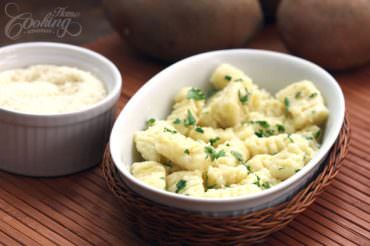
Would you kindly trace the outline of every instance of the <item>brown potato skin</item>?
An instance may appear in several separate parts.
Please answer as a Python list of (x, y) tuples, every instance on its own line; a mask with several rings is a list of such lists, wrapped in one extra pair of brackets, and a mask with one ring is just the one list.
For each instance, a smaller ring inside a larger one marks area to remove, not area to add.
[(287, 48), (293, 53), (308, 59), (330, 70), (342, 70), (358, 66), (370, 61), (370, 0), (364, 0), (283, 0), (279, 7), (277, 15), (278, 28), (282, 38)]
[(201, 0), (193, 1), (183, 0), (179, 1), (169, 0), (154, 1), (150, 0), (105, 0), (104, 3), (106, 14), (115, 28), (128, 43), (142, 53), (164, 60), (169, 61), (177, 60), (198, 53), (213, 50), (240, 47), (254, 35), (263, 23), (263, 18), (261, 9), (258, 0)]

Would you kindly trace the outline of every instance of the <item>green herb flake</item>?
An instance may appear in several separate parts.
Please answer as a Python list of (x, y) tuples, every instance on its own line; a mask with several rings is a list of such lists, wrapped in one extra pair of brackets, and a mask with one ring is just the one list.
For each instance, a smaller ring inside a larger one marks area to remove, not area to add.
[(253, 184), (257, 185), (259, 188), (261, 186), (260, 181), (261, 181), (259, 176), (257, 175), (255, 175), (257, 179)]
[(184, 152), (185, 154), (189, 155), (190, 153), (189, 149), (185, 149)]
[(154, 118), (150, 118), (150, 119), (146, 121), (146, 126), (149, 127), (153, 126), (155, 124), (156, 120)]
[(319, 139), (321, 135), (321, 130), (318, 130), (315, 134), (315, 136), (314, 134), (315, 139)]
[(264, 134), (262, 130), (258, 130), (260, 131), (255, 132), (255, 135), (260, 138), (261, 138), (265, 135)]
[(196, 124), (196, 121), (190, 110), (187, 111), (188, 115), (187, 113), (187, 117), (188, 118), (184, 119), (184, 124), (186, 127), (193, 126)]
[(302, 169), (296, 169), (295, 172), (296, 173), (300, 171)]
[(289, 135), (287, 137), (290, 142), (293, 143), (295, 141), (291, 138), (291, 134), (287, 134)]
[(232, 79), (233, 78), (229, 75), (225, 75), (224, 79), (228, 81), (231, 81)]
[(270, 129), (267, 129), (264, 134), (267, 138), (268, 137), (274, 135), (275, 131), (274, 133), (274, 130)]
[(283, 170), (285, 168), (283, 167), (279, 167), (278, 170)]
[(299, 93), (298, 91), (295, 95), (296, 100), (297, 99), (301, 98), (302, 94), (300, 90)]
[(220, 137), (217, 137), (209, 139), (209, 141), (211, 145), (211, 146), (215, 146), (215, 145), (220, 139)]
[(290, 102), (287, 96), (286, 98), (285, 96), (284, 101), (285, 109), (287, 113), (289, 112)]
[(250, 174), (252, 171), (252, 170), (251, 166), (245, 163), (244, 165), (247, 169)]
[(309, 97), (309, 98), (313, 98), (317, 96), (319, 94), (315, 92), (315, 93), (310, 94)]
[(172, 130), (166, 127), (164, 128), (164, 132), (168, 132), (174, 134), (178, 133), (177, 132), (176, 130)]
[(305, 136), (305, 139), (308, 140), (313, 140), (313, 137), (311, 136)]
[(261, 126), (261, 127), (266, 129), (270, 127), (269, 123), (266, 121), (261, 120), (259, 121), (254, 121), (252, 122)]
[(188, 99), (199, 100), (203, 100), (207, 97), (205, 95), (200, 89), (196, 88), (192, 88), (188, 91), (187, 96)]
[(285, 131), (285, 127), (283, 125), (279, 124), (277, 124), (276, 127), (279, 133), (284, 133)]
[(180, 124), (181, 122), (182, 121), (178, 118), (176, 118), (173, 122), (173, 124)]
[(186, 180), (180, 179), (182, 180), (179, 180), (176, 184), (176, 193), (178, 193), (183, 190), (186, 186), (186, 182), (187, 184)]
[(239, 79), (234, 80), (234, 82), (242, 82), (244, 80), (241, 78), (237, 78)]
[(243, 95), (242, 93), (239, 89), (238, 93), (239, 99), (242, 104), (244, 105), (248, 103), (249, 98), (249, 94), (247, 89), (245, 89), (245, 93)]
[(244, 162), (242, 154), (236, 151), (231, 150), (230, 152), (235, 158), (237, 160), (242, 163)]
[(271, 186), (269, 182), (266, 181), (261, 184), (263, 185), (261, 185), (263, 189), (269, 189)]
[(209, 146), (205, 146), (206, 160), (209, 156), (211, 159), (211, 161), (213, 161), (217, 159), (226, 155), (225, 151), (224, 150), (220, 150), (218, 153), (213, 147)]
[(165, 178), (164, 177), (160, 177), (160, 179), (165, 180)]
[(204, 129), (200, 127), (196, 127), (195, 130), (196, 132), (200, 133), (204, 133)]
[(228, 147), (230, 147), (230, 144), (228, 143), (225, 145)]

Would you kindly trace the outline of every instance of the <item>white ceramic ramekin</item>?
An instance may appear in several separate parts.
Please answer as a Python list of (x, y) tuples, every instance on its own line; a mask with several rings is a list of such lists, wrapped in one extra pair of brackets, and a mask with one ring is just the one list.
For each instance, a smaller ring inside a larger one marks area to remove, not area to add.
[(50, 115), (36, 115), (0, 109), (0, 169), (18, 174), (30, 176), (59, 176), (78, 172), (96, 165), (101, 159), (113, 123), (116, 103), (120, 95), (122, 81), (120, 73), (114, 64), (101, 55), (87, 49), (65, 44), (42, 42), (36, 42), (12, 45), (0, 48), (0, 71), (40, 64), (66, 65), (76, 67), (91, 72), (105, 83), (108, 94), (102, 101), (84, 110), (76, 112)]
[[(338, 84), (332, 76), (320, 67), (303, 59), (288, 55), (269, 51), (239, 49), (235, 50), (216, 51), (205, 53), (188, 58), (176, 63), (159, 73), (150, 80), (133, 96), (119, 116), (112, 130), (110, 141), (111, 154), (115, 164), (121, 172), (123, 180), (135, 191), (151, 200), (170, 206), (216, 216), (245, 213), (273, 206), (287, 200), (305, 186), (317, 172), (339, 134), (344, 118), (345, 106), (343, 94)], [(273, 93), (290, 84), (305, 79), (313, 81), (323, 95), (330, 112), (325, 131), (321, 148), (311, 161), (299, 172), (281, 183), (271, 188), (249, 196), (225, 199), (208, 199), (183, 196), (152, 188), (134, 178), (130, 173), (130, 166), (137, 158), (133, 140), (133, 133), (144, 128), (146, 120), (151, 117), (162, 119), (168, 114), (176, 93), (184, 86), (195, 86), (203, 89), (207, 89), (212, 71), (221, 63), (229, 63), (243, 70), (255, 83)]]

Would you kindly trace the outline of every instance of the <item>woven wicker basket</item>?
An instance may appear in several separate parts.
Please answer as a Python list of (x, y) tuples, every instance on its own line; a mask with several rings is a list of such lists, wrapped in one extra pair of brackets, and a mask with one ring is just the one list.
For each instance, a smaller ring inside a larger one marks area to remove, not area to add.
[(341, 132), (326, 161), (327, 163), (324, 167), (321, 172), (307, 187), (299, 192), (289, 201), (280, 205), (266, 209), (243, 215), (223, 217), (210, 217), (162, 205), (147, 199), (129, 189), (120, 177), (119, 172), (114, 165), (107, 148), (103, 162), (103, 170), (108, 186), (123, 205), (126, 212), (125, 216), (132, 230), (142, 239), (147, 242), (158, 244), (225, 245), (246, 244), (254, 242), (261, 241), (270, 234), (281, 229), (313, 203), (318, 196), (331, 182), (338, 172), (342, 164), (342, 161), (348, 149), (350, 132), (347, 115)]

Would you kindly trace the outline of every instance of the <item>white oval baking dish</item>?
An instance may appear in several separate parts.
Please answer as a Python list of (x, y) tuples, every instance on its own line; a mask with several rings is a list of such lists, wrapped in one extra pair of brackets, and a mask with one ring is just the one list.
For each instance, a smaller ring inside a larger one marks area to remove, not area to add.
[(119, 72), (115, 65), (106, 58), (99, 54), (84, 48), (66, 44), (42, 42), (33, 42), (7, 46), (0, 48), (0, 71), (11, 69), (26, 67), (31, 65), (42, 64), (65, 65), (79, 68), (90, 72), (96, 76), (104, 82), (108, 93), (107, 97), (98, 103), (84, 110), (70, 113), (47, 115), (37, 115), (17, 112), (9, 110), (0, 109), (0, 169), (18, 174), (30, 176), (59, 176), (78, 172), (96, 165), (101, 159), (113, 123), (116, 103), (120, 95), (122, 80)]
[[(209, 52), (197, 55), (178, 62), (159, 73), (151, 79), (133, 96), (119, 116), (112, 130), (110, 141), (110, 149), (113, 160), (120, 172), (123, 179), (134, 191), (151, 200), (170, 206), (216, 216), (245, 213), (273, 206), (287, 200), (305, 186), (317, 172), (338, 136), (344, 120), (345, 105), (343, 94), (336, 80), (328, 73), (317, 65), (300, 58), (276, 52), (244, 49)], [(218, 199), (208, 199), (183, 196), (149, 187), (132, 176), (130, 172), (130, 165), (138, 158), (133, 141), (133, 133), (144, 128), (146, 120), (151, 117), (162, 119), (168, 114), (176, 93), (184, 86), (194, 86), (205, 90), (209, 84), (208, 80), (213, 70), (222, 63), (229, 63), (239, 68), (252, 78), (255, 83), (273, 93), (290, 84), (305, 79), (313, 81), (324, 97), (330, 112), (325, 131), (321, 148), (311, 161), (299, 172), (278, 185), (258, 193), (243, 197)]]

